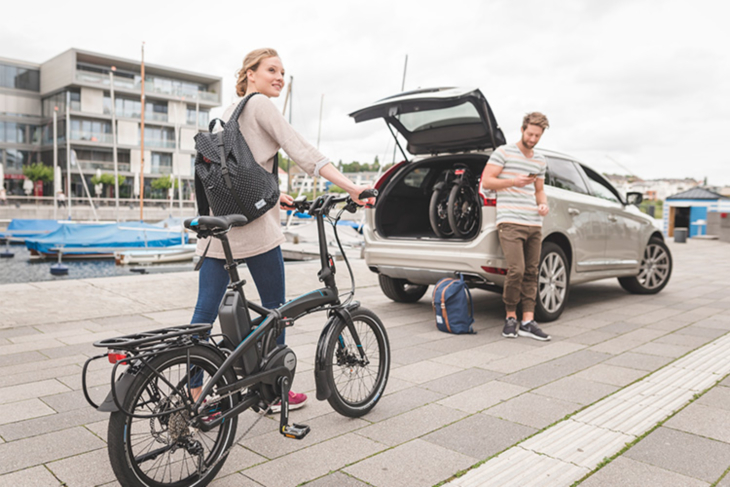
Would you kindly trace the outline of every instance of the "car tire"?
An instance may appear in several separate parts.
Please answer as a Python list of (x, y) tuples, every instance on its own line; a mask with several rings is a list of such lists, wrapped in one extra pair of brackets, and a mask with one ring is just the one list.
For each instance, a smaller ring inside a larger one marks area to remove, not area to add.
[(535, 317), (538, 322), (548, 322), (556, 320), (563, 312), (567, 304), (569, 293), (570, 265), (565, 253), (560, 246), (552, 242), (545, 242), (542, 247), (541, 255), (538, 270), (538, 286), (536, 300)]
[(639, 274), (637, 276), (618, 278), (621, 287), (633, 294), (655, 294), (661, 291), (668, 283), (671, 276), (673, 266), (673, 262), (671, 254), (668, 248), (662, 239), (655, 237), (650, 239), (643, 253)]
[(428, 285), (420, 285), (412, 284), (406, 280), (393, 278), (380, 274), (379, 277), (379, 283), (383, 292), (387, 297), (396, 302), (411, 303), (416, 302), (421, 299), (428, 289)]

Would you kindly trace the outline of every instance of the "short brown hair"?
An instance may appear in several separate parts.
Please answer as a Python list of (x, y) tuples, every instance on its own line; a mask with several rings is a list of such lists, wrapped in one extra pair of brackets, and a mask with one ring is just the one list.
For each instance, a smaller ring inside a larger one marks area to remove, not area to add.
[(544, 130), (549, 127), (549, 122), (546, 116), (540, 112), (532, 112), (525, 115), (523, 119), (522, 126), (522, 130), (526, 129), (529, 124), (536, 125), (540, 127)]
[(242, 67), (237, 73), (238, 78), (236, 84), (236, 92), (238, 96), (243, 96), (246, 94), (247, 86), (247, 70), (257, 71), (259, 65), (262, 60), (271, 57), (278, 57), (277, 51), (271, 48), (260, 48), (252, 51), (245, 56)]

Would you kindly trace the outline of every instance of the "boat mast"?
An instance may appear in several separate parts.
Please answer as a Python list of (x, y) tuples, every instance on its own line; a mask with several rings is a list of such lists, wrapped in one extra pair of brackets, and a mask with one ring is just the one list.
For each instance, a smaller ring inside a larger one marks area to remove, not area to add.
[(144, 42), (142, 42), (141, 53), (141, 116), (140, 133), (141, 137), (140, 152), (140, 221), (144, 221), (144, 141), (145, 137), (144, 132), (145, 130), (144, 126), (145, 118), (145, 79), (144, 56)]

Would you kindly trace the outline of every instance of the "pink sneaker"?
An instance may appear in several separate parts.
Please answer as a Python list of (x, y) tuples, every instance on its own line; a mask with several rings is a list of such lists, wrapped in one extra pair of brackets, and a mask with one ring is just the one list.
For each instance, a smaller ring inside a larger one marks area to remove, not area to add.
[[(305, 405), (308, 399), (306, 394), (302, 393), (294, 393), (293, 391), (289, 391), (288, 398), (289, 396), (289, 410), (299, 409)], [(271, 404), (270, 409), (271, 413), (277, 413), (281, 411), (281, 405), (280, 401), (276, 401), (275, 403)]]

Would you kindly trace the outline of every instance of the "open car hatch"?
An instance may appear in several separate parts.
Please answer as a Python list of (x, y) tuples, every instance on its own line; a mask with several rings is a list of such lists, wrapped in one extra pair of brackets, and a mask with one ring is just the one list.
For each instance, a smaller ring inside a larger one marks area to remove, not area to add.
[(476, 150), (494, 149), (505, 143), (505, 138), (486, 99), (479, 89), (449, 88), (434, 88), (407, 92), (383, 99), (367, 107), (349, 114), (357, 123), (377, 118), (383, 118), (389, 126), (394, 128), (406, 139), (408, 152), (414, 155), (462, 152)]

